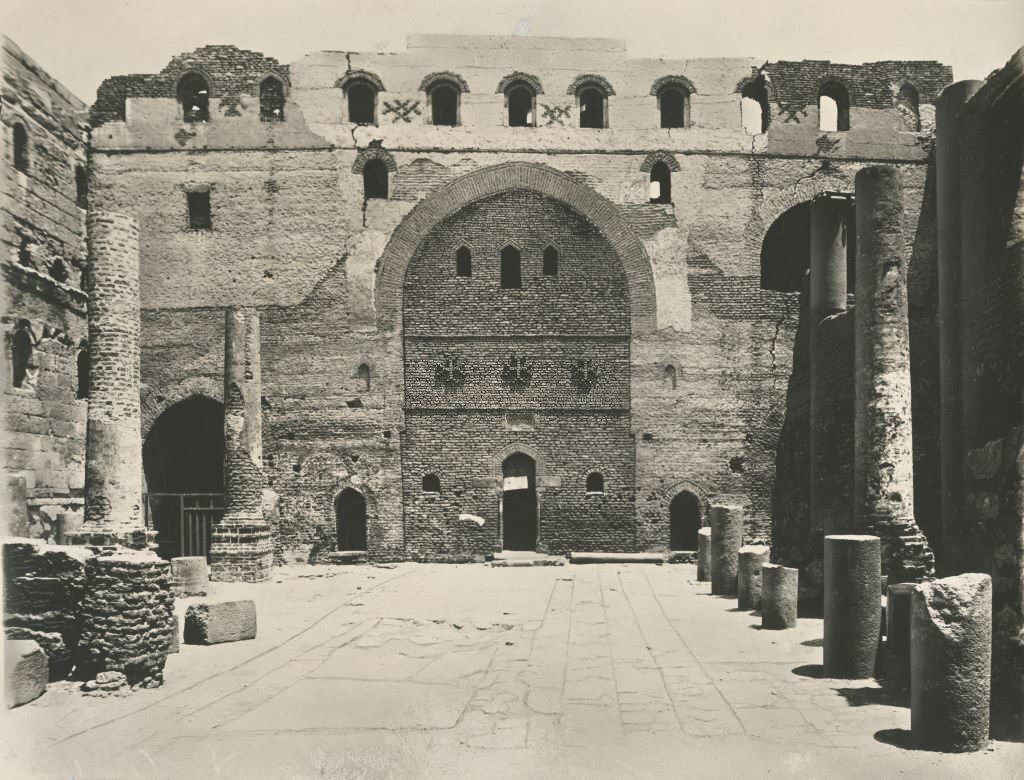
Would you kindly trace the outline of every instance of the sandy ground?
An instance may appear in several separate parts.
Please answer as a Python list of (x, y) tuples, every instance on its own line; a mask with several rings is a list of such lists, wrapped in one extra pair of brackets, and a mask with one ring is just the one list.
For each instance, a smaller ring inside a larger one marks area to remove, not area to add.
[[(735, 600), (710, 596), (708, 583), (697, 583), (693, 565), (605, 565), (517, 568), (405, 564), (388, 567), (286, 567), (269, 584), (214, 584), (206, 600), (255, 599), (260, 629), (256, 640), (206, 647), (185, 645), (168, 660), (165, 687), (120, 698), (86, 698), (70, 683), (54, 683), (41, 699), (5, 714), (0, 761), (7, 777), (141, 778), (642, 777), (669, 776), (919, 777), (1024, 778), (1024, 744), (997, 743), (979, 753), (961, 756), (908, 749), (910, 715), (905, 698), (882, 689), (875, 682), (825, 679), (821, 676), (821, 620), (804, 619), (790, 631), (761, 631), (757, 615), (735, 609)], [(176, 606), (181, 615), (195, 599), (180, 599)]]

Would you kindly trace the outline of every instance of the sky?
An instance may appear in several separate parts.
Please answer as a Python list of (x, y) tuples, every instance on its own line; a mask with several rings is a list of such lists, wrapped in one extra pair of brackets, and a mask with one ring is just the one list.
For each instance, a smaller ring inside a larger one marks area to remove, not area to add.
[(934, 59), (953, 66), (955, 79), (984, 78), (1024, 44), (1024, 0), (627, 0), (275, 0), (0, 0), (0, 31), (14, 39), (41, 66), (87, 103), (93, 102), (97, 85), (108, 75), (157, 72), (176, 54), (207, 44), (231, 44), (260, 51), (287, 64), (317, 50), (401, 51), (408, 33), (424, 33), (600, 37), (625, 39), (630, 56), (686, 58), (736, 56), (775, 59), (823, 59), (851, 63), (887, 59)]

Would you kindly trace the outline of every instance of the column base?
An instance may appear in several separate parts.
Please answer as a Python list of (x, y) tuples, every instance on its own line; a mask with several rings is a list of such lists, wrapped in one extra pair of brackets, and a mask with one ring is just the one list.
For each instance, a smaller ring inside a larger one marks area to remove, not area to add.
[(270, 526), (260, 520), (250, 519), (238, 520), (227, 518), (213, 528), (209, 552), (210, 580), (221, 582), (263, 582), (271, 578), (273, 555)]

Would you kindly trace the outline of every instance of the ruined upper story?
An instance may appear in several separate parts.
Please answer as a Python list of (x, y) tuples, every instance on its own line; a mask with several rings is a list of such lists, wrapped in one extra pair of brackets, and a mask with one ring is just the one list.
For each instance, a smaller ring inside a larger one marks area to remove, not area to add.
[(270, 57), (231, 46), (206, 46), (173, 58), (159, 74), (109, 77), (100, 87), (91, 114), (93, 148), (103, 152), (151, 150), (364, 148), (373, 144), (389, 149), (440, 151), (618, 152), (666, 149), (678, 152), (758, 153), (791, 156), (913, 160), (925, 158), (934, 123), (934, 103), (941, 89), (952, 81), (952, 69), (934, 61), (885, 61), (851, 66), (823, 61), (764, 61), (760, 59), (658, 59), (629, 57), (623, 42), (608, 39), (411, 35), (404, 51), (391, 53), (315, 52), (287, 66)]

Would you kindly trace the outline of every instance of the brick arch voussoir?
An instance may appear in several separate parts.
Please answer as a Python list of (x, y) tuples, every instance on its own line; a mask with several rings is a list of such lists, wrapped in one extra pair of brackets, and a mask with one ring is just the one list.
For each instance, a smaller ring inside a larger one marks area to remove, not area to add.
[(177, 404), (194, 397), (205, 397), (220, 403), (223, 399), (223, 384), (209, 377), (192, 377), (184, 380), (168, 388), (147, 388), (143, 390), (141, 398), (141, 434), (144, 442), (156, 420), (165, 412)]
[(504, 447), (495, 453), (493, 460), (496, 483), (500, 485), (503, 474), (503, 465), (505, 460), (510, 456), (517, 453), (521, 453), (526, 455), (533, 459), (535, 466), (535, 475), (539, 479), (540, 475), (545, 473), (545, 457), (533, 446), (521, 443), (513, 443)]
[(558, 170), (536, 163), (505, 163), (471, 172), (449, 183), (420, 202), (405, 218), (394, 232), (378, 262), (375, 289), (378, 329), (391, 332), (400, 326), (404, 280), (409, 263), (427, 233), (439, 222), (475, 202), (500, 193), (518, 189), (531, 190), (561, 202), (594, 225), (615, 250), (621, 261), (627, 278), (633, 336), (654, 332), (657, 326), (654, 275), (648, 254), (615, 205), (592, 189)]
[(768, 197), (763, 201), (758, 211), (761, 224), (763, 228), (762, 241), (767, 232), (775, 221), (791, 208), (812, 200), (823, 192), (853, 191), (853, 181), (852, 176), (810, 178)]

